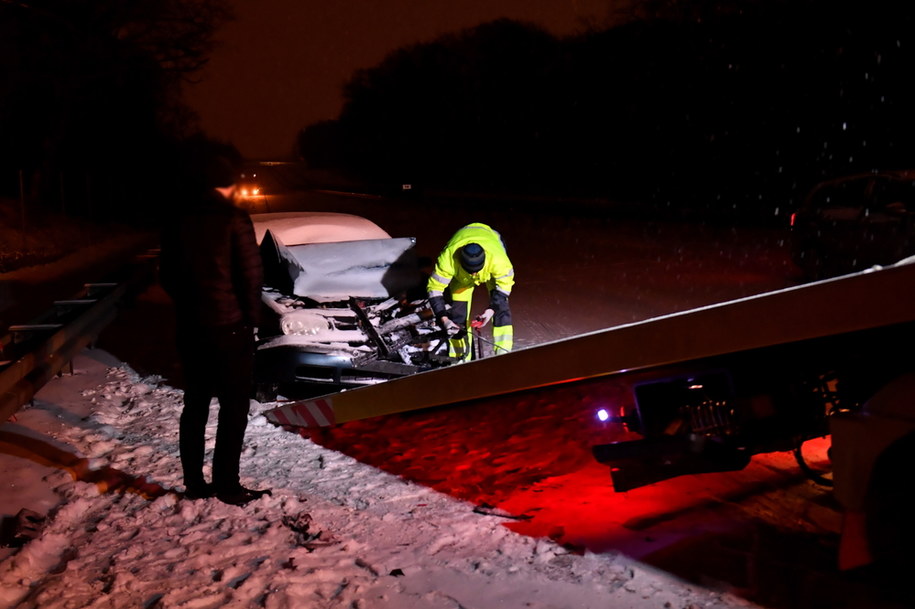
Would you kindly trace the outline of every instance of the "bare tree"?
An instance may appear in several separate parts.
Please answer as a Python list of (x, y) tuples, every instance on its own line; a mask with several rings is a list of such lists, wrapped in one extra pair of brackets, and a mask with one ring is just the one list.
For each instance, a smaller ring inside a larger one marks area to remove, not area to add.
[(105, 179), (117, 173), (112, 165), (131, 163), (131, 170), (142, 165), (150, 151), (192, 127), (195, 118), (180, 98), (183, 83), (193, 81), (212, 53), (217, 30), (233, 16), (228, 0), (0, 0), (0, 113), (0, 131), (7, 135), (0, 144), (0, 169), (4, 174), (22, 169), (42, 177), (42, 198), (59, 196), (59, 174), (69, 171), (87, 176), (105, 160)]

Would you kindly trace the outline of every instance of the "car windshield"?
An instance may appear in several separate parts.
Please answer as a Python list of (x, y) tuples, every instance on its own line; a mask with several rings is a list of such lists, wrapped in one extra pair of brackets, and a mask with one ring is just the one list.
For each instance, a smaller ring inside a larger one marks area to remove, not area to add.
[(857, 179), (838, 182), (825, 185), (814, 193), (811, 198), (811, 207), (820, 211), (848, 208), (861, 209), (865, 203), (868, 187), (871, 181), (864, 179)]
[(808, 209), (822, 218), (832, 221), (854, 221), (860, 217), (866, 208), (867, 197), (870, 183), (870, 179), (854, 179), (825, 184), (813, 192), (808, 201)]
[(875, 183), (873, 195), (873, 209), (890, 211), (896, 213), (904, 213), (915, 209), (915, 180), (908, 179), (904, 180), (880, 180)]

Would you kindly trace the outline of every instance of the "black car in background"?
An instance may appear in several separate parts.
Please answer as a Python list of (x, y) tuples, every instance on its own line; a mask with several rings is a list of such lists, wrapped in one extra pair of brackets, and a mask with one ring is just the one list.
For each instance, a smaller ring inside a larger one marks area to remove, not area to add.
[(799, 209), (791, 215), (792, 250), (795, 263), (801, 268), (808, 280), (816, 280), (864, 270), (876, 265), (885, 266), (915, 254), (915, 170), (876, 172), (852, 175), (822, 182), (812, 189)]

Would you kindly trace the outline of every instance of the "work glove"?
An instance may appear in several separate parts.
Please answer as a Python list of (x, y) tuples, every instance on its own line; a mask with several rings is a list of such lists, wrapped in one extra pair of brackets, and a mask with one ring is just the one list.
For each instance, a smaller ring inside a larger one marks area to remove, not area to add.
[(441, 319), (441, 327), (445, 330), (449, 337), (454, 336), (459, 333), (461, 330), (460, 326), (444, 315)]
[(481, 328), (487, 325), (494, 315), (493, 309), (487, 309), (481, 314), (475, 317), (475, 318), (471, 323), (471, 327), (476, 329)]

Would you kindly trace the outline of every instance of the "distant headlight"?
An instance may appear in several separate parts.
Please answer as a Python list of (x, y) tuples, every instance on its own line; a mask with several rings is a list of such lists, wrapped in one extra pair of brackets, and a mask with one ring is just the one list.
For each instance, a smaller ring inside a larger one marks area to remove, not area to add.
[(240, 193), (241, 197), (246, 198), (250, 198), (255, 197), (260, 195), (260, 188), (255, 186), (245, 186), (240, 189)]
[(322, 332), (331, 329), (329, 323), (323, 316), (313, 313), (305, 311), (296, 311), (282, 315), (280, 322), (280, 326), (283, 334), (290, 335), (316, 335)]

